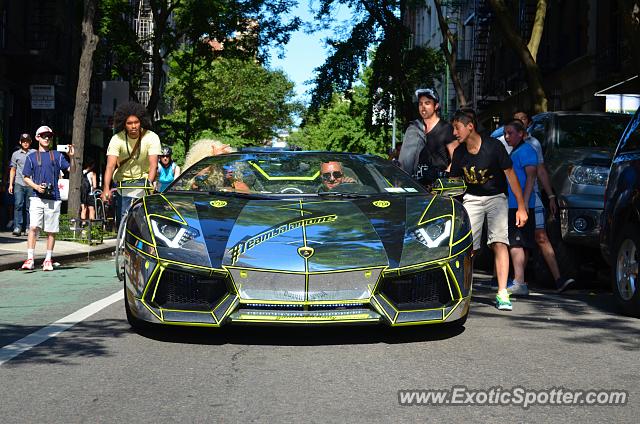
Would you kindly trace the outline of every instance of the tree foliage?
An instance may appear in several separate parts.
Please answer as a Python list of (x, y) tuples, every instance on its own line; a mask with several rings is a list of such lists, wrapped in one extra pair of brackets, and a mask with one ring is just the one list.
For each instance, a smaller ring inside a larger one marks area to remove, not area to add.
[[(348, 6), (352, 12), (352, 25), (343, 38), (339, 32), (335, 38), (326, 41), (330, 49), (330, 54), (324, 64), (316, 70), (315, 87), (312, 91), (310, 110), (312, 115), (317, 114), (323, 105), (328, 105), (332, 102), (336, 93), (347, 93), (354, 84), (363, 66), (367, 64), (371, 67), (372, 76), (368, 89), (368, 110), (373, 111), (375, 107), (387, 109), (393, 104), (396, 108), (399, 120), (403, 124), (411, 120), (415, 115), (414, 92), (419, 87), (433, 85), (433, 80), (443, 72), (444, 61), (440, 52), (425, 48), (410, 48), (410, 31), (403, 23), (401, 17), (401, 8), (414, 6), (421, 2), (414, 0), (397, 1), (393, 0), (376, 1), (372, 0), (321, 0), (315, 17), (321, 25), (330, 26), (334, 19), (334, 10), (340, 6)], [(375, 47), (375, 56), (371, 55)], [(370, 118), (365, 122), (373, 122)]]
[[(101, 53), (112, 77), (130, 81), (132, 94), (139, 87), (143, 61), (153, 62), (152, 89), (147, 108), (153, 117), (161, 99), (165, 65), (171, 54), (187, 45), (193, 47), (193, 56), (209, 56), (216, 54), (204, 40), (216, 40), (224, 45), (224, 50), (216, 53), (226, 56), (249, 56), (261, 62), (267, 62), (269, 47), (287, 44), (291, 33), (300, 26), (300, 18), (284, 19), (286, 15), (297, 2), (293, 0), (149, 0), (153, 17), (154, 30), (147, 38), (138, 39), (132, 28), (132, 23), (136, 12), (128, 0), (103, 0), (99, 34), (104, 40)], [(151, 47), (148, 54), (143, 46)]]
[[(260, 145), (274, 137), (279, 129), (289, 129), (293, 124), (293, 114), (299, 112), (301, 106), (294, 101), (294, 85), (283, 72), (267, 70), (258, 63), (237, 58), (220, 58), (210, 61), (200, 58), (194, 63), (189, 49), (176, 53), (170, 61), (170, 79), (167, 85), (166, 94), (173, 104), (174, 111), (161, 125), (166, 134), (174, 140), (184, 140), (184, 126), (186, 109), (191, 106), (193, 113), (190, 130), (199, 138), (207, 136), (228, 142), (237, 147), (249, 145)], [(199, 89), (191, 91), (185, 88), (192, 83)]]
[(369, 86), (372, 76), (371, 68), (367, 68), (362, 78), (361, 83), (354, 86), (348, 97), (340, 94), (334, 93), (329, 104), (320, 107), (318, 113), (308, 118), (305, 125), (297, 132), (290, 135), (289, 140), (290, 144), (298, 146), (311, 150), (346, 151), (360, 153), (367, 153), (384, 155), (390, 144), (388, 142), (391, 129), (388, 125), (365, 125), (370, 117)]
[(130, 81), (130, 96), (135, 99), (135, 90), (139, 85), (143, 71), (142, 63), (150, 58), (139, 42), (131, 21), (134, 11), (132, 6), (128, 0), (101, 0), (99, 4), (96, 34), (101, 38), (95, 53), (96, 67), (96, 72), (104, 73), (103, 79)]

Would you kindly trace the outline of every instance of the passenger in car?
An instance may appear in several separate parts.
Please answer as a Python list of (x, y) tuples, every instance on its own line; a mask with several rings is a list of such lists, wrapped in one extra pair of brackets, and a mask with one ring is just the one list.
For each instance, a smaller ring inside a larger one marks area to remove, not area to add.
[(213, 164), (204, 168), (195, 175), (191, 184), (191, 188), (195, 190), (212, 191), (234, 191), (247, 193), (251, 191), (249, 187), (242, 179), (242, 172), (232, 164), (220, 166), (219, 164)]

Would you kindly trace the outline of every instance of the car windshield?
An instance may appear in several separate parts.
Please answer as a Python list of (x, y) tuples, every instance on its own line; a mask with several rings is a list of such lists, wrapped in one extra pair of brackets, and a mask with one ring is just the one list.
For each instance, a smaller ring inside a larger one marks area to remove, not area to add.
[(608, 115), (562, 115), (558, 116), (558, 122), (560, 131), (559, 138), (559, 147), (564, 148), (587, 147), (600, 147), (615, 148), (620, 136), (630, 120), (631, 116), (615, 114)]
[(239, 153), (208, 157), (195, 164), (177, 178), (167, 191), (192, 191), (222, 193), (226, 192), (235, 193), (254, 194), (264, 196), (300, 195), (329, 196), (364, 196), (385, 193), (409, 194), (427, 192), (424, 188), (411, 179), (408, 175), (390, 162), (375, 156), (351, 154), (312, 152), (255, 152)]

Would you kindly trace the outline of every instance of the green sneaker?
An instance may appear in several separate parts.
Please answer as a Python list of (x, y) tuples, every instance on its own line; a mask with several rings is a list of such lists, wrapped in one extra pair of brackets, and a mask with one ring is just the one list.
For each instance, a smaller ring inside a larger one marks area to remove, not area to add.
[(512, 309), (512, 304), (509, 298), (509, 294), (503, 295), (497, 294), (496, 297), (496, 306), (498, 310), (502, 310), (511, 311)]

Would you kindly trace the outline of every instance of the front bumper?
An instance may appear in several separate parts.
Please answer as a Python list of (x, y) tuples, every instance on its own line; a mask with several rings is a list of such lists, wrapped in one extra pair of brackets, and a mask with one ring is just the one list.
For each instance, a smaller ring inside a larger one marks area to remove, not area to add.
[(599, 247), (599, 241), (601, 229), (600, 220), (603, 210), (601, 209), (560, 209), (560, 221), (562, 238), (565, 242), (595, 248)]
[[(233, 278), (243, 272), (238, 270), (206, 270), (162, 263), (149, 263), (134, 248), (127, 256), (127, 294), (132, 314), (139, 320), (157, 324), (217, 327), (228, 324), (305, 325), (346, 324), (383, 324), (394, 326), (433, 324), (455, 321), (467, 315), (471, 298), (472, 266), (468, 251), (442, 261), (396, 269), (362, 269), (320, 274), (278, 273), (276, 281), (294, 282), (297, 277), (307, 282), (324, 278), (328, 281), (353, 281), (354, 272), (377, 276), (362, 292), (363, 285), (357, 284), (359, 295), (354, 297), (353, 290), (336, 289), (332, 291), (330, 285), (324, 286), (322, 298), (280, 289), (273, 290), (273, 278), (262, 288), (255, 283), (248, 289)], [(148, 275), (144, 289), (140, 286), (140, 275)], [(348, 274), (350, 278), (342, 279), (340, 274)], [(260, 299), (253, 293), (260, 293)]]

